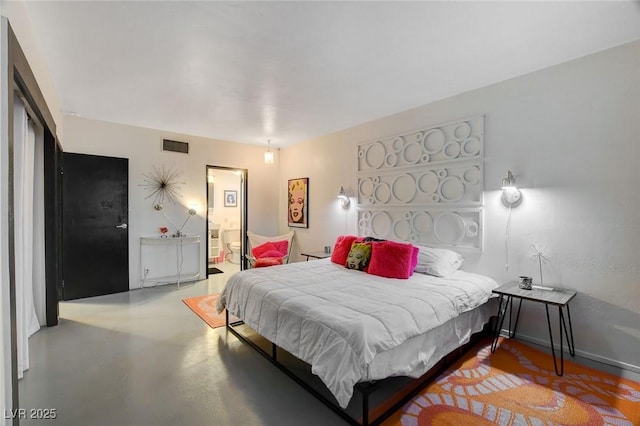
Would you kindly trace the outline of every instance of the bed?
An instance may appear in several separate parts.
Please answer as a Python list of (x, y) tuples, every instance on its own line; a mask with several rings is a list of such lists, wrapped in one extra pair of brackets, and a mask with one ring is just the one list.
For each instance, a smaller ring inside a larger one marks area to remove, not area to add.
[(230, 277), (218, 300), (218, 311), (225, 309), (269, 341), (310, 365), (313, 374), (317, 375), (335, 398), (340, 407), (345, 408), (351, 399), (355, 384), (375, 381), (394, 376), (420, 377), (446, 355), (468, 341), (472, 334), (482, 330), (496, 310), (491, 290), (499, 285), (489, 277), (459, 270), (444, 278), (416, 272), (408, 279), (386, 278), (347, 268), (326, 259), (242, 271)]

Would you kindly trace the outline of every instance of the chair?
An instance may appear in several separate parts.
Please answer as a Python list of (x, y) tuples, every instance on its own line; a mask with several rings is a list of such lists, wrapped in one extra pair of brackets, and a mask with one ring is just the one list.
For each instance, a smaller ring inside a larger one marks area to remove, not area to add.
[[(249, 245), (246, 256), (250, 268), (265, 266), (270, 266), (276, 264), (285, 264), (289, 262), (294, 235), (294, 231), (291, 231), (285, 234), (276, 236), (264, 236), (256, 234), (248, 230), (247, 235), (249, 241)], [(286, 254), (281, 257), (276, 258), (274, 257), (265, 257), (258, 259), (253, 254), (253, 249), (261, 246), (266, 243), (281, 243), (285, 241), (287, 242)]]

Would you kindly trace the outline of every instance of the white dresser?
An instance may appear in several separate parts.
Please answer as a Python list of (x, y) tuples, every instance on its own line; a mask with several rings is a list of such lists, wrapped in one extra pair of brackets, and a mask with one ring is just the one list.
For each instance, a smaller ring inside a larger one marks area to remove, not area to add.
[(149, 236), (140, 238), (140, 288), (145, 287), (150, 282), (156, 284), (176, 283), (179, 289), (181, 282), (195, 281), (200, 279), (200, 235), (185, 235), (180, 237), (164, 236)]

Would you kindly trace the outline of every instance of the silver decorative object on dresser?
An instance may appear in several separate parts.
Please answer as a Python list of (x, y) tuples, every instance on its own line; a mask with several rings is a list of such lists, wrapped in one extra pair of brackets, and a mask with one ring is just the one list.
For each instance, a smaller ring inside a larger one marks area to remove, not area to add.
[(358, 227), (361, 235), (370, 235), (380, 238), (397, 239), (425, 245), (482, 249), (482, 218), (484, 115), (477, 115), (469, 118), (416, 130), (395, 136), (368, 141), (358, 145)]
[(524, 276), (519, 276), (519, 288), (527, 290), (531, 290), (532, 288), (532, 284), (533, 280), (532, 277)]

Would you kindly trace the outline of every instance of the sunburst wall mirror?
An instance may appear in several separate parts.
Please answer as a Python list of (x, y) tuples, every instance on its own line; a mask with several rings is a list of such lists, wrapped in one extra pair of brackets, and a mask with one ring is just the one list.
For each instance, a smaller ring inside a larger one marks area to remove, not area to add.
[(182, 187), (186, 183), (180, 181), (180, 172), (176, 169), (170, 168), (163, 166), (159, 168), (154, 166), (152, 171), (143, 174), (144, 179), (144, 183), (140, 184), (150, 193), (145, 199), (153, 198), (153, 205), (164, 205), (165, 201), (175, 204), (182, 195), (181, 193)]

